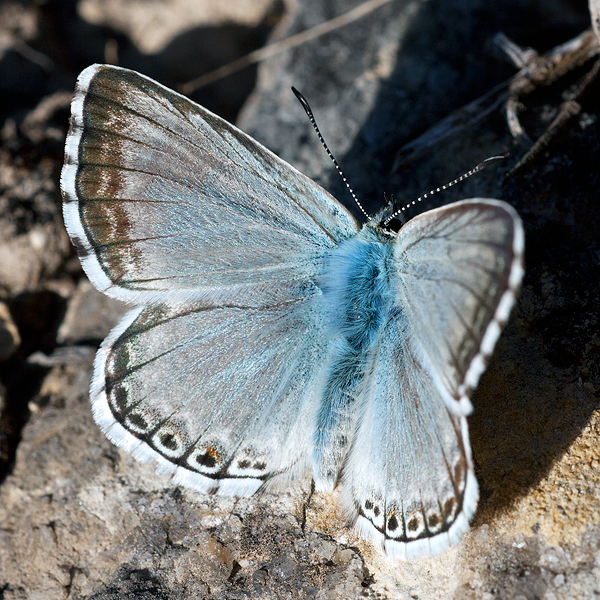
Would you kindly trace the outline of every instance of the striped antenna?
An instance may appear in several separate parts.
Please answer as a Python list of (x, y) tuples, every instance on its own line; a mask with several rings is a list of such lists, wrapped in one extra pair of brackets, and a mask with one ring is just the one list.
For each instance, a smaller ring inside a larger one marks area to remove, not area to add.
[(502, 154), (504, 155), (493, 156), (486, 159), (470, 170), (459, 177), (440, 187), (436, 188), (421, 196), (396, 211), (384, 221), (383, 225), (387, 226), (393, 218), (402, 212), (415, 205), (419, 202), (427, 198), (436, 193), (446, 190), (460, 182), (477, 173), (485, 168), (490, 164), (506, 158), (508, 154)]
[(306, 113), (320, 141), (334, 165), (337, 171), (353, 198), (356, 204), (368, 220), (372, 219), (365, 210), (352, 189), (342, 171), (337, 161), (329, 149), (319, 129), (311, 109), (307, 101), (301, 93), (296, 88), (292, 86), (292, 91), (300, 102)]

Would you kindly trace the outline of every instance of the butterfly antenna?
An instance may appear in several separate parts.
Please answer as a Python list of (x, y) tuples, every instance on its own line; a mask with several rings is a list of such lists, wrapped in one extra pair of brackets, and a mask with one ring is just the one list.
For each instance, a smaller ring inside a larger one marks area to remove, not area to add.
[(415, 205), (419, 202), (431, 196), (436, 193), (446, 190), (455, 185), (463, 181), (469, 177), (479, 172), (491, 164), (498, 161), (506, 158), (509, 154), (502, 154), (504, 155), (493, 156), (486, 159), (470, 170), (459, 177), (440, 187), (436, 188), (421, 196), (396, 211), (384, 221), (384, 225), (387, 226), (393, 218), (402, 212)]
[(337, 171), (353, 198), (356, 204), (368, 220), (371, 218), (365, 210), (352, 189), (342, 171), (338, 163), (326, 143), (319, 129), (312, 111), (306, 99), (296, 88), (292, 86), (291, 89), (301, 104), (305, 111), (321, 143), (335, 167)]

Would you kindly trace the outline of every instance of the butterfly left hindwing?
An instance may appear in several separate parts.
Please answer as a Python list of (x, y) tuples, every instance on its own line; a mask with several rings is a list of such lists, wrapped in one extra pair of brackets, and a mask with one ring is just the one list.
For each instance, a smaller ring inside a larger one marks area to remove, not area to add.
[(315, 320), (313, 299), (296, 304), (254, 309), (198, 307), (155, 306), (131, 311), (105, 341), (97, 355), (91, 396), (95, 418), (109, 439), (143, 461), (156, 460), (161, 471), (172, 475), (174, 481), (203, 492), (244, 495), (252, 494), (276, 475), (290, 477), (306, 470), (311, 448), (310, 429), (314, 410), (315, 362), (324, 360), (326, 343), (317, 335), (320, 326)]

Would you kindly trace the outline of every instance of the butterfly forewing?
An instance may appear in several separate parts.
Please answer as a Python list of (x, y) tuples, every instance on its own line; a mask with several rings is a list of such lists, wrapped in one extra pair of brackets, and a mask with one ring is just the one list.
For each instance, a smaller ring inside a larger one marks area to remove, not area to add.
[(467, 414), (471, 411), (470, 397), (485, 367), (516, 298), (523, 273), (524, 236), (520, 218), (510, 206), (495, 200), (466, 200), (418, 215), (400, 230), (395, 250), (391, 286), (413, 328), (414, 335), (424, 355), (425, 362), (449, 408), (457, 414)]
[(96, 64), (80, 74), (74, 102), (61, 183), (63, 189), (65, 222), (89, 277), (97, 287), (123, 299), (140, 303), (215, 299), (215, 303), (229, 301), (243, 305), (262, 305), (303, 296), (318, 268), (319, 258), (339, 241), (358, 231), (354, 218), (325, 191), (230, 124), (182, 96), (137, 73)]

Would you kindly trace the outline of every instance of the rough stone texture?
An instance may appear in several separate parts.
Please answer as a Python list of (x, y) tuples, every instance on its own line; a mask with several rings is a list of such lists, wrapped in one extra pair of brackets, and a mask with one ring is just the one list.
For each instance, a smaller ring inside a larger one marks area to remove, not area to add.
[(11, 316), (10, 311), (6, 303), (0, 301), (0, 361), (6, 360), (14, 354), (19, 346), (21, 341), (18, 329)]
[[(223, 28), (224, 40), (209, 47), (211, 57), (198, 51), (220, 29), (214, 22), (183, 31), (164, 50), (148, 56), (124, 32), (87, 23), (77, 16), (74, 3), (0, 4), (0, 292), (22, 339), (12, 358), (0, 364), (0, 458), (6, 477), (0, 485), (0, 599), (332, 598), (511, 599), (593, 599), (600, 595), (600, 378), (600, 288), (598, 84), (582, 99), (582, 113), (571, 120), (543, 154), (503, 185), (504, 175), (524, 152), (511, 141), (501, 109), (432, 148), (402, 171), (391, 173), (399, 149), (437, 122), (515, 73), (488, 52), (490, 38), (500, 30), (524, 45), (546, 50), (589, 27), (586, 6), (559, 0), (490, 3), (483, 0), (392, 1), (365, 18), (266, 61), (259, 70), (258, 83), (239, 120), (244, 129), (346, 201), (347, 196), (288, 86), (293, 84), (307, 96), (325, 136), (361, 200), (372, 211), (381, 205), (384, 193), (409, 201), (457, 176), (490, 155), (509, 150), (512, 156), (433, 200), (429, 207), (467, 196), (501, 197), (516, 207), (526, 224), (527, 270), (521, 298), (474, 399), (470, 431), (482, 499), (472, 529), (461, 544), (441, 556), (404, 563), (392, 562), (347, 530), (332, 495), (311, 495), (309, 479), (277, 494), (248, 499), (207, 497), (181, 490), (111, 445), (93, 423), (87, 393), (95, 347), (125, 309), (90, 289), (68, 244), (61, 221), (58, 181), (70, 96), (78, 70), (111, 52), (126, 66), (141, 70), (172, 86), (189, 80), (230, 56), (232, 39), (245, 53), (264, 41), (268, 26), (241, 24), (239, 29)], [(273, 36), (277, 40), (351, 9), (360, 0), (308, 0), (290, 7)], [(586, 72), (586, 68), (527, 98), (523, 122), (532, 139), (540, 135), (555, 114), (563, 91)], [(254, 84), (253, 69), (194, 94), (194, 98), (232, 119)]]
[(258, 26), (272, 8), (273, 4), (272, 0), (237, 0), (233, 2), (215, 2), (211, 0), (82, 0), (78, 6), (78, 12), (86, 21), (97, 25), (108, 26), (127, 35), (142, 52), (150, 54), (163, 50), (172, 40), (183, 32), (198, 26), (214, 25), (219, 26), (230, 23), (241, 25)]

